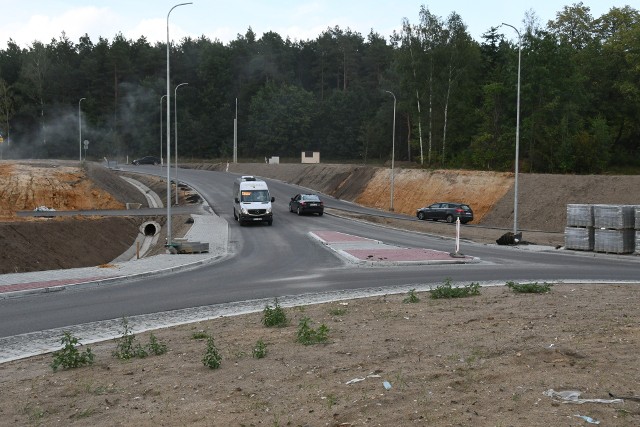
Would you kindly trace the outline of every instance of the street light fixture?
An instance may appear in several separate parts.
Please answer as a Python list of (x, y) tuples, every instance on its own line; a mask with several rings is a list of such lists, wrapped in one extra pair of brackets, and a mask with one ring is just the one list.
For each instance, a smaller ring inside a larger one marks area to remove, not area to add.
[(391, 171), (391, 180), (390, 201), (390, 211), (394, 211), (394, 168), (395, 146), (395, 133), (396, 111), (396, 96), (390, 91), (386, 90), (384, 91), (392, 95), (394, 99), (393, 118), (393, 125), (392, 148)]
[(192, 4), (192, 2), (188, 2), (186, 3), (181, 3), (173, 6), (169, 11), (167, 15), (167, 21), (166, 28), (167, 34), (166, 57), (166, 84), (167, 110), (166, 114), (167, 142), (167, 188), (166, 192), (167, 208), (167, 247), (171, 248), (171, 199), (171, 191), (170, 168), (171, 161), (170, 152), (170, 91), (170, 48), (169, 25), (169, 18), (172, 10), (180, 6)]
[(177, 121), (177, 89), (184, 85), (188, 85), (188, 83), (180, 83), (175, 87), (174, 92), (174, 131), (175, 135), (174, 139), (175, 149), (175, 178), (176, 186), (175, 199), (175, 203), (177, 206), (179, 202), (178, 199), (178, 150), (177, 152), (178, 144)]
[(78, 105), (78, 110), (79, 130), (79, 161), (82, 162), (82, 130), (81, 109), (81, 102), (87, 98), (84, 98), (84, 97), (79, 100)]
[(238, 134), (237, 130), (238, 118), (238, 101), (236, 96), (235, 103), (235, 108), (234, 129), (234, 134), (233, 155), (233, 163), (236, 164), (237, 162), (237, 150)]
[(502, 25), (507, 26), (515, 30), (518, 35), (518, 66), (517, 89), (517, 105), (516, 132), (515, 163), (514, 197), (514, 218), (513, 231), (514, 237), (517, 233), (518, 201), (518, 183), (519, 161), (519, 134), (520, 112), (520, 99), (521, 65), (521, 35), (518, 29), (511, 25), (510, 24), (502, 23)]
[(162, 106), (163, 99), (166, 98), (166, 94), (161, 97), (160, 102), (160, 155), (161, 165), (164, 164), (163, 159), (163, 121), (162, 117), (164, 112)]

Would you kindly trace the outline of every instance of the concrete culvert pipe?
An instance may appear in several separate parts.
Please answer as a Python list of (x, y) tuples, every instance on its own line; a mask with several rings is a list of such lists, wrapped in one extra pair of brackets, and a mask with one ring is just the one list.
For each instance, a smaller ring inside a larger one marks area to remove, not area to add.
[(158, 223), (154, 221), (147, 221), (140, 226), (140, 233), (144, 235), (145, 236), (154, 236), (159, 233), (161, 228), (159, 223)]

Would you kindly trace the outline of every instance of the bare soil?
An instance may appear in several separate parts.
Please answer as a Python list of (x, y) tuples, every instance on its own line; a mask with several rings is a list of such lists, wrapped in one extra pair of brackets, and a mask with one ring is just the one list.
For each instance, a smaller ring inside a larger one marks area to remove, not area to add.
[[(50, 366), (54, 356), (48, 354), (0, 365), (0, 425), (155, 426), (358, 426), (362, 425), (487, 426), (589, 426), (583, 415), (608, 426), (640, 426), (640, 366), (636, 357), (640, 346), (640, 287), (636, 285), (556, 285), (546, 294), (516, 294), (506, 287), (483, 288), (479, 297), (431, 300), (429, 293), (418, 293), (418, 303), (403, 302), (407, 295), (392, 295), (285, 309), (290, 324), (279, 329), (262, 326), (262, 313), (224, 318), (154, 331), (154, 336), (169, 347), (166, 354), (124, 361), (114, 358), (115, 342), (90, 344), (96, 362), (91, 366), (54, 372)], [(548, 199), (561, 206), (565, 203), (627, 203), (640, 200), (638, 182), (622, 177), (583, 177), (591, 184), (578, 187), (565, 177), (529, 176), (522, 179), (522, 225), (533, 229), (537, 219), (527, 217)], [(320, 171), (299, 165), (261, 170), (276, 165), (244, 166), (255, 174), (303, 184), (315, 180), (316, 190), (350, 199), (376, 197), (376, 191), (365, 189), (372, 181), (382, 193), (385, 179), (371, 179), (385, 171), (342, 165)], [(480, 222), (508, 229), (513, 213), (509, 206), (509, 176), (487, 178), (492, 194)], [(54, 233), (30, 231), (36, 220), (17, 225), (31, 244), (49, 236), (68, 237), (72, 229), (85, 226), (91, 220), (42, 221), (62, 229)], [(328, 340), (325, 344), (305, 345), (295, 342), (301, 319), (309, 318), (313, 328), (328, 327)], [(624, 397), (623, 403), (565, 403), (543, 394), (551, 389), (558, 391), (577, 390), (584, 399), (611, 399), (610, 394)], [(211, 370), (202, 363), (207, 344), (201, 334), (211, 335), (222, 358), (220, 369)], [(550, 213), (545, 218), (550, 236), (556, 236), (563, 227), (560, 214)], [(119, 180), (102, 177), (92, 183), (116, 197)], [(267, 356), (259, 359), (251, 356), (258, 339), (266, 344)], [(634, 186), (606, 201), (620, 181)], [(413, 209), (402, 194), (412, 190), (402, 190), (395, 209)], [(465, 233), (474, 234), (476, 229), (499, 236), (503, 230), (464, 227)], [(451, 229), (443, 224), (411, 222), (411, 226)], [(136, 335), (136, 343), (149, 344), (150, 333)], [(111, 236), (129, 233), (123, 226), (110, 228)], [(449, 183), (451, 191), (457, 186), (453, 175), (441, 174)], [(82, 253), (67, 248), (70, 257), (83, 258)], [(104, 220), (95, 220), (92, 238)], [(421, 194), (427, 205), (435, 195)], [(38, 252), (40, 246), (32, 246), (29, 253)], [(421, 176), (423, 184), (434, 177)]]
[[(640, 403), (627, 398), (621, 403), (562, 403), (542, 394), (547, 391), (579, 390), (585, 399), (611, 399), (609, 394), (639, 398), (640, 371), (637, 354), (640, 343), (640, 287), (636, 285), (558, 285), (545, 295), (514, 294), (505, 287), (483, 289), (480, 296), (450, 300), (432, 300), (427, 293), (418, 293), (419, 303), (403, 303), (404, 294), (285, 309), (290, 324), (282, 328), (265, 328), (261, 313), (225, 318), (154, 331), (154, 336), (169, 347), (167, 354), (123, 361), (114, 357), (115, 341), (89, 345), (96, 358), (93, 366), (53, 372), (50, 366), (54, 356), (48, 354), (0, 365), (0, 425), (157, 426), (393, 426), (412, 425), (435, 426), (578, 426), (589, 425), (576, 415), (588, 416), (606, 426), (640, 426)], [(302, 318), (312, 319), (311, 328), (328, 327), (328, 342), (305, 346), (295, 341)], [(208, 344), (199, 335), (210, 334), (222, 358), (219, 369), (209, 369), (202, 362)], [(251, 356), (259, 339), (265, 343), (267, 355), (260, 359)], [(135, 336), (136, 342), (147, 346), (151, 337), (146, 333)]]

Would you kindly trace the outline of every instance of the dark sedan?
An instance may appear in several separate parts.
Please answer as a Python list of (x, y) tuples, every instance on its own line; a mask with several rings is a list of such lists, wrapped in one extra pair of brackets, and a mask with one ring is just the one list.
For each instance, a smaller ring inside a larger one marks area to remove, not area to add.
[(432, 220), (436, 221), (440, 220), (444, 220), (449, 223), (453, 223), (458, 217), (461, 223), (465, 224), (473, 220), (473, 212), (470, 206), (466, 204), (443, 202), (439, 202), (423, 208), (417, 209), (417, 218), (421, 220)]
[(152, 156), (146, 156), (139, 159), (132, 160), (132, 164), (137, 165), (146, 165), (144, 164), (151, 165), (158, 165), (162, 162), (159, 158)]
[(324, 210), (324, 204), (318, 196), (314, 194), (298, 194), (293, 197), (289, 203), (289, 211), (294, 212), (300, 215), (308, 213), (315, 213), (322, 217)]

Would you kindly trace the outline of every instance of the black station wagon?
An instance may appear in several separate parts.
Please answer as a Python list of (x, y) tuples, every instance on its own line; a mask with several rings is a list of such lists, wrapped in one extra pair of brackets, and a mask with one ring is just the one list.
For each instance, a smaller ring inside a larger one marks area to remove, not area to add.
[(461, 223), (465, 224), (473, 220), (473, 212), (470, 206), (466, 204), (445, 202), (438, 202), (423, 208), (417, 209), (417, 218), (421, 220), (432, 220), (434, 221), (443, 220), (449, 223), (453, 223), (459, 217)]

